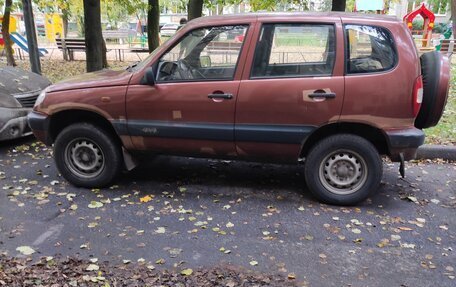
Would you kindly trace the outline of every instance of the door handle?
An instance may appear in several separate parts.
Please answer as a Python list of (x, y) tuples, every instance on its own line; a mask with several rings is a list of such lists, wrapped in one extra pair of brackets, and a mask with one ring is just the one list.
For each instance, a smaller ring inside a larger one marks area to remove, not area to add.
[(229, 93), (219, 93), (221, 94), (217, 93), (212, 93), (214, 94), (210, 94), (209, 93), (208, 98), (213, 99), (232, 99), (233, 97), (233, 95)]
[(336, 97), (336, 93), (331, 92), (327, 93), (314, 92), (314, 93), (309, 94), (308, 97), (313, 99), (314, 98), (323, 98), (332, 99)]

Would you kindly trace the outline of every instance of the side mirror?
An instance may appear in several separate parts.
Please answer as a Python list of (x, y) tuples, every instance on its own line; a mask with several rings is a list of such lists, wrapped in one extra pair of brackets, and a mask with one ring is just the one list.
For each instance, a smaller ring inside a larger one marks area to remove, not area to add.
[(149, 85), (151, 86), (155, 85), (155, 75), (152, 67), (148, 67), (146, 70), (144, 75), (141, 81), (141, 84), (145, 85)]
[(202, 68), (210, 68), (211, 66), (211, 58), (208, 56), (201, 56), (200, 59), (200, 64)]

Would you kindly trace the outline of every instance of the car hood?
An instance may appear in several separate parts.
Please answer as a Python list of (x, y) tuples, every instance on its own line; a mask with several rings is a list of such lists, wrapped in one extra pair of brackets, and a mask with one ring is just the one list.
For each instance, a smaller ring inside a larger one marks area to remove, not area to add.
[(99, 87), (116, 86), (122, 86), (128, 84), (133, 73), (125, 70), (104, 70), (95, 72), (88, 73), (72, 77), (53, 85), (47, 88), (47, 92), (54, 92), (68, 90), (83, 89)]
[(37, 74), (33, 73), (14, 67), (7, 66), (0, 68), (0, 99), (2, 98), (25, 94), (36, 93), (42, 90), (51, 84), (49, 80), (44, 77)]

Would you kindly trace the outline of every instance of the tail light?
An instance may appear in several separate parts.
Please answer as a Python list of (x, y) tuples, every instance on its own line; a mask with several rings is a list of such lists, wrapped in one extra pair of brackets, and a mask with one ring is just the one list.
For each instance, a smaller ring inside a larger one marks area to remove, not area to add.
[(421, 105), (423, 100), (423, 85), (422, 76), (419, 76), (415, 81), (413, 91), (413, 95), (412, 100), (413, 100), (412, 104), (413, 108), (413, 114), (415, 118), (418, 114), (420, 110)]

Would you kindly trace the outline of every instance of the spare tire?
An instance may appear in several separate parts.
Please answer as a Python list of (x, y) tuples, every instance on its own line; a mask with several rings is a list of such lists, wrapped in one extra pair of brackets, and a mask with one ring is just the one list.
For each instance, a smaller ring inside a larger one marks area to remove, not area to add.
[(423, 98), (420, 110), (416, 119), (415, 120), (415, 127), (421, 129), (435, 126), (439, 121), (443, 113), (447, 101), (449, 89), (450, 70), (449, 59), (438, 51), (434, 51), (423, 54), (420, 59), (421, 61), (421, 66), (423, 82)]

